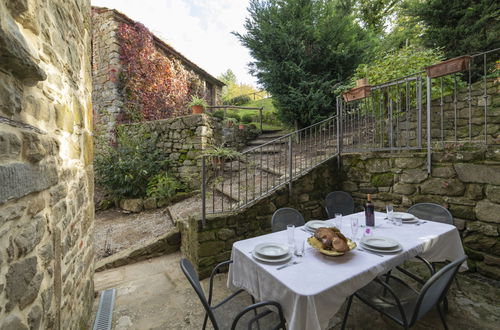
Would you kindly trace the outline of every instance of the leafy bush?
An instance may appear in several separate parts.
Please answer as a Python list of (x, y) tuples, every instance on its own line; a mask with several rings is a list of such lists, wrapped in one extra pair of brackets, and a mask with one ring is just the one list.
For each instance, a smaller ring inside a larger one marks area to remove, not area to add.
[(142, 197), (146, 195), (147, 183), (154, 176), (167, 170), (168, 166), (168, 162), (150, 139), (130, 139), (123, 137), (118, 137), (117, 147), (105, 146), (95, 154), (95, 170), (96, 182), (103, 187), (110, 196), (119, 198), (126, 197)]
[(246, 95), (239, 95), (241, 96), (237, 96), (226, 101), (226, 104), (240, 106), (250, 102), (251, 100), (250, 96)]
[(253, 120), (253, 116), (249, 114), (246, 114), (242, 116), (241, 121), (243, 123), (248, 124), (252, 122)]
[(241, 118), (240, 115), (234, 112), (228, 112), (226, 116), (227, 119), (232, 118), (236, 120), (236, 123), (240, 122)]
[(221, 146), (215, 146), (211, 148), (204, 151), (203, 155), (208, 157), (210, 158), (231, 159), (235, 159), (241, 156), (241, 153), (238, 152), (232, 149)]
[(221, 119), (224, 119), (224, 111), (222, 110), (217, 110), (211, 113), (213, 117)]
[(265, 111), (263, 114), (263, 122), (270, 124), (279, 125), (281, 124), (281, 122), (278, 117), (277, 113), (273, 111)]
[(148, 181), (146, 193), (148, 197), (153, 197), (158, 199), (165, 198), (169, 199), (174, 196), (176, 192), (184, 190), (185, 186), (174, 177), (169, 175), (166, 173), (162, 173), (154, 176)]

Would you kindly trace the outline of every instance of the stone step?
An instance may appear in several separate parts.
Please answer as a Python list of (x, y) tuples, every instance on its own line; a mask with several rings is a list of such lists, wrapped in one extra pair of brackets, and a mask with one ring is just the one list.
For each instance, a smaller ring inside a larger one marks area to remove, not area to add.
[[(257, 138), (259, 139), (252, 140), (247, 143), (247, 145), (254, 146), (261, 145), (269, 142), (275, 139), (267, 139)], [(283, 144), (287, 142), (286, 139), (281, 139), (270, 143), (273, 144)]]
[(255, 148), (255, 146), (246, 147), (241, 151), (243, 152), (247, 152), (247, 150), (249, 154), (261, 154), (259, 153), (268, 154), (276, 154), (280, 153), (284, 150), (285, 150), (281, 145), (277, 144), (272, 144), (264, 146), (261, 148)]
[(272, 131), (261, 134), (257, 137), (260, 139), (275, 139), (280, 137), (284, 135), (286, 135), (286, 133), (280, 130), (281, 131)]

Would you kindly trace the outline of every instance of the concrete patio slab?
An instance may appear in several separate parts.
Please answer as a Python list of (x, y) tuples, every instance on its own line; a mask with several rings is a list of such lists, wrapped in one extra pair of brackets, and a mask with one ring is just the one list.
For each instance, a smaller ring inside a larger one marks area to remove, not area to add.
[[(180, 253), (172, 254), (101, 272), (95, 273), (95, 288), (97, 292), (111, 288), (117, 288), (117, 293), (113, 316), (113, 330), (147, 329), (164, 329), (181, 330), (202, 329), (204, 314), (202, 306), (179, 266)], [(447, 320), (450, 329), (497, 329), (500, 322), (500, 283), (475, 275), (459, 275), (460, 289), (454, 284), (449, 295), (450, 309)], [(351, 311), (347, 329), (401, 329), (393, 322), (365, 306), (355, 299)], [(243, 293), (219, 313), (225, 321), (224, 327), (229, 327), (229, 322), (236, 313), (251, 303), (250, 295)], [(412, 328), (418, 330), (443, 328), (436, 311), (432, 311)], [(227, 274), (220, 274), (214, 282), (215, 302), (231, 294), (226, 287)], [(341, 316), (343, 316), (343, 307), (333, 321), (331, 329), (340, 329)], [(203, 288), (208, 288), (208, 278), (202, 281)], [(268, 323), (264, 322), (260, 329), (265, 330)], [(98, 296), (94, 305), (94, 311), (97, 307)]]

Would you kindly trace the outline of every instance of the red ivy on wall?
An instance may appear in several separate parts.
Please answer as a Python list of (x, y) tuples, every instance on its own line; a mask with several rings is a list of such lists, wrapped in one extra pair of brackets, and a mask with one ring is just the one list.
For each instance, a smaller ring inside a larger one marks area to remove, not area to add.
[(120, 58), (122, 66), (121, 81), (124, 93), (124, 117), (121, 121), (128, 122), (163, 119), (187, 114), (189, 110), (186, 105), (190, 100), (191, 93), (198, 93), (201, 84), (199, 78), (193, 73), (185, 68), (178, 60), (169, 58), (156, 49), (152, 35), (146, 27), (139, 23), (132, 25), (123, 23), (119, 25), (118, 35), (121, 46)]

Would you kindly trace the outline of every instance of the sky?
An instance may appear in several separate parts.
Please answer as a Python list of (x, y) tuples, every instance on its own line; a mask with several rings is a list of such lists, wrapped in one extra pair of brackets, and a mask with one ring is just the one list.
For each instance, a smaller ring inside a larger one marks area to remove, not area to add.
[(252, 59), (247, 49), (241, 45), (235, 36), (231, 34), (232, 31), (245, 32), (243, 25), (247, 12), (248, 0), (91, 0), (92, 5), (116, 9), (134, 20), (141, 22), (152, 32), (196, 64), (215, 77), (229, 69), (234, 72), (239, 82), (256, 86), (256, 79), (249, 74), (247, 65)]

